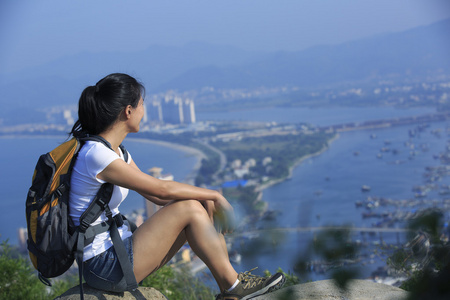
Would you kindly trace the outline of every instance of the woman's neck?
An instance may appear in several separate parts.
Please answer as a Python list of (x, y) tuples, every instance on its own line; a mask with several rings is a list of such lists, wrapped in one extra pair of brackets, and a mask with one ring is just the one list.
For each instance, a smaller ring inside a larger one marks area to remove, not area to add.
[(127, 135), (127, 131), (119, 130), (119, 128), (115, 128), (113, 127), (99, 134), (102, 137), (110, 143), (113, 150), (117, 152), (120, 144), (121, 144)]

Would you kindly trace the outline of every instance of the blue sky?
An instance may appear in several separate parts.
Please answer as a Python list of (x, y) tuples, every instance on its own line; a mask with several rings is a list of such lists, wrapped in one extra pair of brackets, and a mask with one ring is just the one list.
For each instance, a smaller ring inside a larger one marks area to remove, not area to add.
[(179, 46), (192, 41), (197, 41), (235, 46), (247, 50), (272, 51), (295, 51), (319, 44), (334, 44), (378, 34), (401, 31), (442, 20), (450, 17), (450, 1), (446, 0), (253, 0), (189, 0), (174, 0), (170, 1), (156, 0), (79, 0), (75, 1), (49, 0), (0, 0), (0, 72), (10, 72), (41, 64), (62, 57), (84, 52), (121, 52), (130, 53), (144, 49), (152, 45), (172, 45)]

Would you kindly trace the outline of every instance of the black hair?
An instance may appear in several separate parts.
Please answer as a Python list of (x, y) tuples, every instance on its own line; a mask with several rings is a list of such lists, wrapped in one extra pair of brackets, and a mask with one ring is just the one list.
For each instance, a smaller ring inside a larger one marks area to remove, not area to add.
[(141, 97), (144, 97), (145, 90), (143, 85), (134, 78), (126, 74), (118, 73), (113, 73), (103, 78), (94, 86), (89, 86), (84, 89), (79, 99), (78, 112), (78, 119), (73, 126), (71, 134), (75, 136), (83, 134), (97, 135), (104, 131), (116, 121), (122, 111), (129, 105), (136, 108)]

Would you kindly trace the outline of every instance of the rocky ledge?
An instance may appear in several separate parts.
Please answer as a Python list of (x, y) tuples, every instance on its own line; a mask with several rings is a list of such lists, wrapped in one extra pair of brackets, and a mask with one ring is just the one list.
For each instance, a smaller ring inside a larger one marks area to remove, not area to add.
[[(339, 289), (331, 279), (301, 284), (281, 289), (272, 293), (253, 298), (253, 300), (278, 300), (282, 299), (287, 300), (334, 300), (338, 299), (347, 300), (405, 300), (408, 296), (407, 292), (399, 288), (366, 280), (352, 280), (345, 291)], [(91, 288), (85, 284), (84, 287), (84, 298), (88, 300), (138, 300), (149, 299), (153, 300), (168, 299), (161, 293), (153, 288), (143, 287), (139, 287), (136, 291), (120, 293), (111, 293), (98, 290)], [(79, 285), (70, 289), (54, 300), (76, 300), (80, 299), (79, 290)]]
[(253, 300), (278, 300), (282, 299), (299, 300), (334, 300), (338, 299), (347, 300), (405, 300), (408, 296), (407, 292), (399, 288), (367, 280), (354, 280), (350, 281), (345, 291), (339, 289), (335, 284), (333, 280), (324, 280), (322, 281), (310, 282), (281, 289), (272, 293), (253, 298)]
[[(153, 300), (168, 300), (165, 296), (157, 290), (153, 288), (145, 287), (140, 287), (136, 290), (131, 292), (116, 293), (108, 292), (103, 291), (92, 288), (85, 284), (83, 285), (84, 293), (84, 299), (87, 300), (142, 300), (150, 299)], [(78, 285), (70, 289), (60, 296), (53, 300), (80, 300), (80, 291)]]

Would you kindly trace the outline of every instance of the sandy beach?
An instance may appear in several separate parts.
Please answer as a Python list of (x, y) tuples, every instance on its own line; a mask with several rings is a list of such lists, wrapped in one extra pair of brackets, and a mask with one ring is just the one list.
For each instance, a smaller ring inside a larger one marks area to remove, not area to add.
[(154, 144), (182, 151), (187, 153), (188, 155), (195, 156), (197, 159), (196, 163), (190, 173), (186, 177), (183, 181), (187, 183), (193, 184), (198, 171), (200, 168), (202, 159), (207, 159), (207, 157), (204, 153), (199, 150), (195, 148), (175, 143), (172, 143), (164, 141), (155, 140), (140, 138), (127, 138), (126, 140), (132, 141), (134, 142)]

